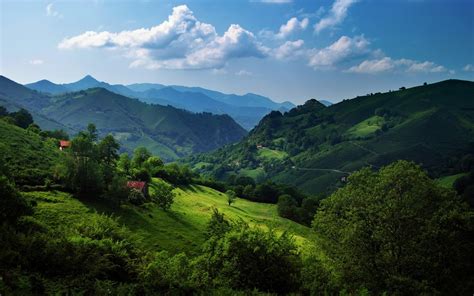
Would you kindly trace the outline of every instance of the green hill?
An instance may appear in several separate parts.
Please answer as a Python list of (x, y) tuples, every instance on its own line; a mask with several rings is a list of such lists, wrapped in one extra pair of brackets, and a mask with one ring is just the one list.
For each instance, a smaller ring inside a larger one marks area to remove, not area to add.
[(285, 113), (273, 112), (265, 117), (255, 129), (239, 144), (228, 146), (212, 153), (192, 158), (193, 163), (207, 163), (200, 167), (200, 171), (224, 179), (231, 174), (249, 175), (248, 171), (263, 170), (263, 176), (277, 181), (296, 185), (307, 192), (314, 193), (324, 191), (331, 191), (339, 184), (342, 177), (363, 166), (380, 167), (398, 159), (407, 159), (421, 164), (435, 176), (442, 174), (449, 159), (473, 151), (474, 140), (474, 83), (469, 81), (449, 80), (443, 82), (385, 93), (369, 94), (326, 107), (314, 99)]
[(85, 128), (88, 123), (94, 123), (101, 135), (112, 133), (120, 142), (125, 149), (130, 151), (139, 146), (145, 146), (165, 160), (171, 160), (197, 152), (203, 152), (215, 149), (225, 144), (236, 142), (245, 135), (246, 131), (227, 115), (213, 115), (209, 113), (201, 113), (197, 114), (167, 106), (151, 105), (109, 91), (102, 88), (96, 88), (54, 96), (33, 91), (0, 75), (0, 105), (23, 107), (30, 111), (42, 128), (52, 129), (52, 125), (45, 125), (43, 121), (37, 119), (47, 119), (51, 122), (56, 122), (69, 131), (77, 131)]
[(36, 201), (37, 205), (35, 215), (39, 220), (54, 228), (60, 225), (72, 226), (76, 223), (90, 219), (101, 213), (111, 214), (115, 217), (136, 235), (142, 247), (146, 250), (154, 251), (165, 250), (173, 254), (183, 252), (190, 254), (197, 254), (205, 238), (206, 227), (212, 213), (212, 208), (216, 208), (230, 219), (237, 221), (241, 219), (249, 224), (259, 226), (265, 229), (272, 228), (280, 232), (287, 231), (294, 236), (298, 244), (303, 250), (309, 242), (310, 228), (278, 216), (275, 205), (256, 203), (239, 198), (233, 206), (228, 206), (224, 194), (204, 186), (195, 185), (187, 187), (175, 189), (176, 196), (175, 201), (170, 211), (166, 212), (151, 204), (146, 207), (140, 207), (125, 205), (118, 207), (96, 201), (81, 201), (64, 192), (36, 192), (26, 193), (26, 196)]
[(13, 177), (16, 183), (21, 185), (26, 184), (32, 184), (43, 185), (44, 179), (51, 176), (53, 167), (59, 158), (59, 151), (54, 140), (45, 140), (36, 134), (7, 123), (0, 119), (0, 168), (3, 174), (7, 174)]

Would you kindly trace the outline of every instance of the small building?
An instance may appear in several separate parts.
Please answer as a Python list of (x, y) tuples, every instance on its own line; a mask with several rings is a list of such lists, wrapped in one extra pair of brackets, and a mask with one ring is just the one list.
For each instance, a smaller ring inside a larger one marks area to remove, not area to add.
[(259, 144), (257, 144), (256, 147), (258, 149), (262, 149), (263, 147), (263, 145)]
[(66, 140), (60, 140), (59, 147), (59, 148), (62, 152), (63, 150), (70, 147), (71, 146), (71, 142)]
[(137, 190), (143, 193), (143, 194), (146, 198), (148, 195), (148, 186), (147, 182), (141, 181), (129, 181), (128, 180), (127, 185), (128, 188)]

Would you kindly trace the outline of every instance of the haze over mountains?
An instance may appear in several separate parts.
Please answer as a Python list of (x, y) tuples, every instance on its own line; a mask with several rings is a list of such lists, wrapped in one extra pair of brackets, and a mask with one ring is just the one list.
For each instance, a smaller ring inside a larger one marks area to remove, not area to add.
[[(215, 115), (208, 113), (196, 114), (170, 106), (152, 105), (116, 93), (100, 87), (88, 88), (93, 80), (89, 77), (71, 85), (54, 86), (47, 82), (43, 81), (39, 84), (51, 88), (67, 87), (71, 91), (55, 96), (30, 89), (0, 75), (0, 103), (10, 110), (25, 108), (33, 114), (35, 121), (44, 129), (64, 129), (73, 134), (86, 127), (88, 123), (94, 123), (101, 135), (112, 133), (127, 150), (131, 151), (138, 146), (145, 146), (151, 151), (166, 160), (171, 160), (194, 153), (212, 150), (226, 144), (237, 141), (245, 135), (246, 131), (227, 115)], [(86, 87), (88, 90), (78, 90)]]
[(47, 80), (42, 80), (24, 85), (31, 89), (56, 95), (67, 92), (85, 90), (90, 88), (99, 87), (104, 88), (112, 92), (133, 98), (136, 98), (144, 102), (163, 105), (168, 105), (194, 112), (209, 112), (215, 114), (228, 114), (238, 123), (243, 127), (248, 130), (254, 127), (260, 120), (264, 116), (273, 110), (287, 111), (296, 106), (289, 102), (277, 103), (266, 97), (250, 93), (243, 95), (227, 94), (199, 87), (189, 87), (176, 85), (166, 86), (161, 84), (147, 83), (140, 83), (128, 85), (114, 84), (99, 81), (88, 75), (78, 81), (64, 84), (56, 84)]

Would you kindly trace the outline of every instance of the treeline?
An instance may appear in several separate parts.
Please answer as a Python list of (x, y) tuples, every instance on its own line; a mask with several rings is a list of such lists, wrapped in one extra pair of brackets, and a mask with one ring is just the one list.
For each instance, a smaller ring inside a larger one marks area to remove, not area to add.
[(364, 169), (352, 174), (347, 185), (322, 201), (312, 223), (318, 242), (304, 253), (299, 253), (297, 245), (291, 236), (229, 220), (215, 209), (207, 228), (207, 241), (202, 245), (200, 255), (192, 256), (184, 254), (171, 255), (165, 252), (146, 252), (138, 248), (133, 235), (113, 218), (99, 214), (96, 219), (82, 221), (69, 228), (50, 229), (29, 215), (35, 210), (23, 193), (19, 193), (13, 184), (4, 177), (0, 177), (1, 248), (0, 253), (0, 293), (5, 294), (41, 294), (184, 295), (195, 294), (218, 295), (257, 295), (265, 293), (316, 295), (324, 294), (373, 295), (469, 295), (474, 290), (474, 275), (473, 256), (474, 213), (452, 190), (441, 188), (419, 167), (406, 161), (399, 161), (376, 172)]

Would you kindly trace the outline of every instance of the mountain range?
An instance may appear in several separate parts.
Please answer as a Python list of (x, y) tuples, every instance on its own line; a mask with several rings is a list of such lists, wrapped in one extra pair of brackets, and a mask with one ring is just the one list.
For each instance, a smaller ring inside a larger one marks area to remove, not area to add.
[(314, 99), (285, 113), (274, 111), (264, 117), (258, 125), (240, 143), (227, 146), (210, 153), (192, 157), (191, 161), (196, 169), (220, 179), (226, 179), (233, 175), (248, 176), (258, 180), (269, 179), (297, 186), (308, 193), (331, 192), (343, 182), (350, 173), (364, 166), (377, 168), (399, 159), (411, 160), (421, 165), (434, 176), (442, 175), (456, 159), (474, 151), (474, 81), (448, 80), (442, 82), (384, 93), (378, 93), (343, 101), (328, 107)]
[(243, 127), (248, 130), (254, 127), (260, 120), (264, 116), (273, 110), (287, 111), (296, 106), (289, 102), (277, 103), (266, 97), (250, 93), (243, 95), (227, 94), (199, 87), (189, 87), (176, 85), (166, 86), (161, 84), (147, 83), (132, 84), (128, 85), (114, 84), (99, 81), (91, 76), (88, 75), (78, 81), (72, 83), (60, 84), (56, 84), (47, 80), (42, 80), (32, 83), (24, 85), (31, 89), (55, 95), (70, 92), (78, 91), (98, 87), (103, 88), (120, 95), (138, 99), (144, 102), (163, 105), (168, 105), (194, 112), (207, 112), (215, 114), (228, 114), (238, 123)]
[[(111, 134), (115, 136), (126, 150), (130, 151), (139, 146), (144, 146), (167, 161), (194, 153), (212, 150), (226, 144), (236, 142), (245, 135), (246, 131), (227, 115), (214, 115), (210, 113), (194, 113), (173, 107), (146, 103), (116, 93), (101, 87), (88, 88), (84, 90), (78, 90), (90, 85), (93, 81), (89, 77), (71, 85), (61, 85), (72, 90), (58, 95), (52, 95), (27, 88), (5, 77), (0, 76), (0, 104), (6, 106), (8, 110), (24, 108), (31, 112), (36, 122), (44, 129), (56, 129), (61, 128), (73, 133), (85, 128), (88, 123), (95, 123), (100, 134)], [(41, 84), (52, 89), (58, 89), (58, 87), (42, 80)]]

